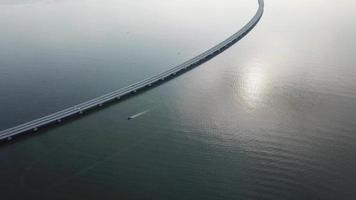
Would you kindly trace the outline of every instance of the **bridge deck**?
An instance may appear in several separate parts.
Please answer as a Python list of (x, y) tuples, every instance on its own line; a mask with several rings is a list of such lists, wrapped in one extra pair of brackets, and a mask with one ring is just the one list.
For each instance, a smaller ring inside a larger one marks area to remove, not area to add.
[(127, 96), (140, 90), (146, 89), (157, 83), (162, 82), (166, 79), (175, 77), (182, 73), (185, 70), (197, 66), (210, 59), (222, 52), (242, 38), (256, 25), (262, 16), (264, 8), (264, 0), (258, 0), (259, 7), (253, 18), (237, 32), (225, 40), (210, 49), (187, 61), (173, 68), (151, 77), (125, 87), (104, 95), (98, 97), (60, 111), (14, 127), (1, 131), (0, 132), (0, 140), (6, 139), (10, 140), (14, 136), (31, 131), (37, 131), (41, 127), (57, 122), (61, 122), (62, 120), (71, 116), (79, 115), (86, 111), (102, 105), (111, 101)]

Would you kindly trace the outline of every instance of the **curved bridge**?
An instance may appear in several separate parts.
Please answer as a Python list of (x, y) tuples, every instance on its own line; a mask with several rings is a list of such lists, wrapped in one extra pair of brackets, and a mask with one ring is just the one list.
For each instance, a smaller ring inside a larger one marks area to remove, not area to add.
[(231, 46), (245, 36), (250, 31), (251, 31), (263, 15), (264, 7), (264, 0), (258, 0), (259, 7), (256, 13), (252, 19), (236, 33), (217, 45), (195, 57), (173, 68), (151, 77), (112, 92), (82, 103), (60, 111), (37, 119), (2, 131), (0, 131), (0, 140), (5, 140), (3, 139), (11, 140), (13, 136), (32, 131), (36, 131), (40, 128), (56, 123), (62, 122), (63, 119), (80, 115), (84, 112), (102, 106), (106, 104), (134, 94), (140, 91), (146, 90), (162, 83), (167, 80), (171, 79), (205, 62), (219, 54)]

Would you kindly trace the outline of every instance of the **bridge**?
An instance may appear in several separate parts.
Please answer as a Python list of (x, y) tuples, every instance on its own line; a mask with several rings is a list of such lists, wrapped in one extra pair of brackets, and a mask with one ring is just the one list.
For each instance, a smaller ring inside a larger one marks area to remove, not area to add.
[(2, 131), (0, 131), (0, 140), (10, 140), (15, 136), (25, 133), (36, 131), (40, 128), (50, 125), (60, 123), (65, 119), (81, 115), (85, 112), (102, 106), (109, 103), (137, 94), (137, 92), (147, 90), (166, 81), (176, 77), (185, 72), (207, 61), (216, 56), (234, 44), (245, 36), (249, 32), (252, 30), (262, 17), (264, 9), (264, 0), (258, 0), (259, 7), (252, 19), (237, 32), (220, 43), (195, 57), (175, 67), (151, 77), (140, 81), (130, 85), (109, 93), (76, 105), (49, 115), (16, 126)]

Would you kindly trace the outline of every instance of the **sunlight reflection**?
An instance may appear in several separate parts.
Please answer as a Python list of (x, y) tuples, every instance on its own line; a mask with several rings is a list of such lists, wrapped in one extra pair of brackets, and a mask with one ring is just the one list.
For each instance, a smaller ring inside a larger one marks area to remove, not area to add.
[(241, 93), (243, 100), (247, 103), (249, 107), (254, 108), (256, 108), (263, 100), (265, 90), (266, 86), (266, 74), (264, 70), (259, 66), (253, 66), (249, 68), (248, 68), (241, 78), (242, 78), (241, 83), (241, 88), (242, 92)]

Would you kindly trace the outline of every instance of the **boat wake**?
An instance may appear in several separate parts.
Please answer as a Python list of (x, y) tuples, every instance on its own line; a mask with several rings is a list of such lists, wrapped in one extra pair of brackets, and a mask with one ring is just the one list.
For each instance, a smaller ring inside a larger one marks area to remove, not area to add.
[(142, 112), (138, 113), (128, 117), (127, 119), (130, 120), (134, 119), (143, 115), (151, 111), (151, 109), (147, 109), (149, 110), (146, 110)]

